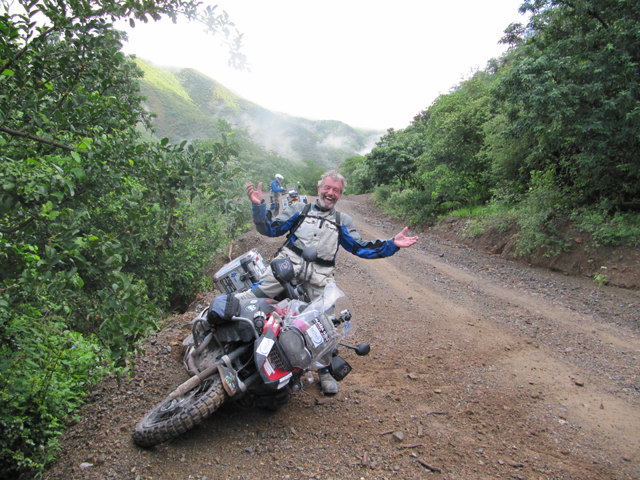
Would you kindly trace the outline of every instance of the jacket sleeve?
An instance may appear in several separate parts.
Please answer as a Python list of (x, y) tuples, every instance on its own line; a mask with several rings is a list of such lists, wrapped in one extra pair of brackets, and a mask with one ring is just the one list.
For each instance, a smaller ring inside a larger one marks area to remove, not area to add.
[(347, 251), (359, 257), (367, 259), (383, 258), (391, 256), (396, 253), (399, 249), (395, 244), (393, 238), (386, 240), (364, 241), (357, 231), (352, 219), (348, 216), (344, 214), (344, 219), (341, 226), (342, 231), (341, 240), (341, 246)]
[(271, 183), (271, 190), (280, 193), (285, 191), (285, 189), (284, 188), (279, 186), (275, 180), (274, 179)]
[(288, 207), (284, 211), (274, 218), (272, 222), (269, 222), (266, 216), (266, 204), (263, 199), (261, 204), (258, 205), (252, 204), (252, 218), (258, 232), (263, 235), (270, 237), (275, 237), (284, 235), (294, 226), (300, 214), (300, 212), (296, 210), (297, 204), (292, 207)]

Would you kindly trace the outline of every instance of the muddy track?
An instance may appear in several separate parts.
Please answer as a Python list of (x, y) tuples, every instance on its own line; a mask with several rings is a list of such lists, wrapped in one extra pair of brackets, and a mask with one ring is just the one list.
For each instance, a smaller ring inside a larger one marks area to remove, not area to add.
[[(316, 384), (308, 385), (276, 414), (229, 405), (184, 437), (148, 450), (136, 448), (130, 438), (133, 423), (186, 376), (179, 362), (179, 343), (187, 334), (194, 311), (172, 318), (162, 332), (145, 342), (146, 356), (137, 359), (136, 377), (118, 388), (113, 379), (105, 380), (92, 394), (79, 422), (65, 434), (60, 457), (44, 478), (155, 479), (282, 478), (286, 479), (435, 478), (598, 479), (640, 478), (640, 333), (639, 292), (606, 287), (598, 290), (592, 281), (534, 269), (424, 234), (417, 245), (386, 259), (364, 261), (343, 251), (338, 256), (337, 282), (351, 299), (358, 323), (355, 342), (371, 342), (372, 354), (363, 358), (344, 352), (354, 370), (341, 384), (338, 396), (326, 400)], [(364, 238), (390, 238), (403, 227), (376, 213), (364, 196), (341, 199), (338, 209), (351, 215)], [(281, 242), (249, 232), (236, 245), (235, 255), (255, 246), (269, 259)], [(193, 305), (198, 310), (215, 294), (211, 293)]]

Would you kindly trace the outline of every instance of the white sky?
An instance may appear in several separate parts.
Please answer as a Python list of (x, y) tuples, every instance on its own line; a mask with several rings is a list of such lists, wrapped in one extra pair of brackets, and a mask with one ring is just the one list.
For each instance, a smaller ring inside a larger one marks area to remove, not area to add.
[(129, 39), (123, 50), (160, 66), (191, 67), (216, 80), (243, 97), (270, 110), (311, 119), (340, 120), (354, 127), (381, 129), (407, 127), (415, 115), (428, 107), (439, 94), (447, 92), (474, 69), (485, 67), (488, 60), (501, 54), (506, 47), (497, 43), (509, 23), (526, 20), (517, 12), (522, 0), (398, 0), (394, 2), (375, 0), (235, 0), (220, 0), (218, 10), (225, 10), (244, 36), (244, 50), (252, 71), (236, 71), (227, 66), (227, 51), (218, 38), (203, 34), (199, 25), (185, 22), (136, 23), (135, 30), (120, 22), (118, 28), (128, 31)]

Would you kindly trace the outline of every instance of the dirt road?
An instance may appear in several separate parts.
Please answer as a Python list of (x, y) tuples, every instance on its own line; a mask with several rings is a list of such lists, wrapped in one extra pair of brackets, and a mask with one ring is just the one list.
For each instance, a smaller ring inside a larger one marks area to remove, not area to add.
[[(301, 479), (420, 478), (613, 479), (640, 478), (640, 292), (606, 287), (599, 289), (593, 281), (534, 269), (424, 234), (417, 245), (386, 259), (364, 261), (343, 251), (338, 256), (337, 283), (351, 298), (358, 323), (357, 340), (371, 343), (372, 353), (364, 359), (345, 353), (354, 370), (341, 384), (338, 396), (325, 400), (316, 384), (309, 385), (278, 413), (247, 410), (231, 404), (184, 437), (146, 451), (135, 447), (129, 439), (134, 422), (186, 376), (179, 362), (179, 343), (187, 334), (194, 311), (171, 319), (166, 329), (144, 344), (148, 354), (137, 362), (136, 377), (118, 389), (113, 379), (107, 380), (93, 392), (79, 422), (65, 434), (60, 457), (44, 478), (54, 479)], [(390, 238), (403, 227), (379, 215), (363, 197), (344, 197), (338, 208), (353, 217), (363, 238)], [(281, 242), (249, 232), (236, 245), (235, 255), (257, 246), (268, 259)], [(213, 297), (211, 293), (193, 305), (198, 310)]]

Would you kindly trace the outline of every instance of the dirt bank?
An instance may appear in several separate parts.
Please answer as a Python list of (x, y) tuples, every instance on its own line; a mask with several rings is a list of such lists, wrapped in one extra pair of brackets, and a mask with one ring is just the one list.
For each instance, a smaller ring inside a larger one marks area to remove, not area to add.
[(473, 234), (474, 230), (467, 219), (450, 217), (442, 221), (438, 226), (430, 227), (426, 231), (441, 238), (467, 245), (473, 249), (506, 259), (518, 261), (527, 265), (551, 270), (569, 275), (590, 278), (593, 282), (596, 275), (601, 275), (605, 285), (632, 289), (636, 290), (640, 289), (640, 248), (625, 246), (598, 246), (589, 232), (579, 230), (565, 221), (562, 237), (566, 239), (566, 249), (558, 255), (549, 256), (542, 252), (523, 257), (516, 256), (516, 227), (512, 226), (504, 231), (494, 227), (489, 227), (480, 234)]

